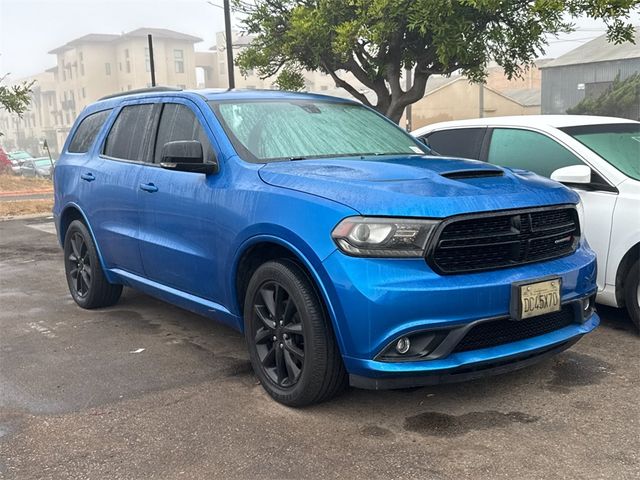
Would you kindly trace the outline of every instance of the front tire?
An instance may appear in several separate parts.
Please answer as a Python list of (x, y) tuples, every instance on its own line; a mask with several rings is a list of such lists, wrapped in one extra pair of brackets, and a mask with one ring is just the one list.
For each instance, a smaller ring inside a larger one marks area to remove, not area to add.
[(267, 393), (278, 402), (293, 407), (300, 407), (324, 401), (339, 393), (346, 386), (346, 374), (332, 330), (321, 303), (307, 275), (294, 261), (284, 259), (266, 262), (258, 268), (250, 280), (245, 298), (244, 311), (245, 336), (253, 369)]
[(625, 304), (630, 317), (639, 333), (640, 333), (640, 261), (636, 261), (631, 267), (626, 277), (624, 284), (624, 288)]
[(75, 220), (69, 226), (66, 233), (64, 243), (64, 259), (67, 281), (70, 292), (75, 302), (82, 308), (89, 309), (111, 306), (118, 301), (122, 292), (122, 285), (110, 284), (104, 275), (93, 240), (86, 226), (81, 221)]

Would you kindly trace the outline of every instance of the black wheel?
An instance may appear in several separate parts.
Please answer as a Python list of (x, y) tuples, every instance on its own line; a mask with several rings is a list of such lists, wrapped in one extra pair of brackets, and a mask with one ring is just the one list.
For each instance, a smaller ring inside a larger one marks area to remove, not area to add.
[(639, 333), (640, 333), (640, 261), (636, 261), (631, 267), (624, 282), (624, 288), (625, 304), (630, 317)]
[(76, 220), (69, 225), (64, 242), (65, 271), (70, 292), (74, 300), (80, 307), (89, 309), (109, 306), (115, 304), (120, 297), (122, 290), (122, 285), (115, 285), (108, 282), (102, 270), (92, 238), (86, 226), (80, 221)]
[(250, 280), (245, 298), (244, 313), (245, 334), (253, 368), (266, 391), (277, 401), (286, 405), (298, 407), (324, 401), (337, 394), (346, 384), (346, 372), (328, 319), (313, 287), (303, 270), (295, 262), (288, 260), (269, 261), (259, 267)]

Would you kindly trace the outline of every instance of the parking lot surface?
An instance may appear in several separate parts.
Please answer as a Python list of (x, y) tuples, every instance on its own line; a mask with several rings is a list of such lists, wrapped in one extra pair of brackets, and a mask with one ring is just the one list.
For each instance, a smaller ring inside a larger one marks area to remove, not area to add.
[(603, 323), (599, 329), (559, 356), (518, 372), (468, 383), (397, 391), (375, 392), (352, 389), (329, 403), (295, 411), (271, 401), (253, 377), (241, 334), (127, 288), (117, 306), (89, 312), (74, 305), (66, 286), (61, 255), (50, 218), (0, 222), (0, 479), (125, 479), (224, 478), (257, 479), (343, 478), (347, 479), (576, 478), (637, 479), (640, 475), (640, 343), (623, 311), (600, 307)]

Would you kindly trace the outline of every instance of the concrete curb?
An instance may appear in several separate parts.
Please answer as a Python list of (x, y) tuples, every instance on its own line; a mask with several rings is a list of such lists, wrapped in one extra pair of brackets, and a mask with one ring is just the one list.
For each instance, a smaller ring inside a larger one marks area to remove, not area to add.
[(0, 197), (5, 196), (10, 196), (31, 195), (38, 194), (53, 193), (53, 189), (36, 189), (32, 190), (26, 190), (8, 191), (4, 191), (0, 192)]
[(53, 218), (51, 212), (46, 213), (28, 214), (25, 215), (5, 216), (4, 217), (0, 216), (0, 222), (14, 220), (20, 220), (39, 219), (41, 218), (46, 219)]

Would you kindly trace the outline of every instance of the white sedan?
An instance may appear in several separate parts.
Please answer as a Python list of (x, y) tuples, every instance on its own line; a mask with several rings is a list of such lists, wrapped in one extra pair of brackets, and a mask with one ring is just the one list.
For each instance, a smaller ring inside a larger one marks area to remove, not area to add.
[(497, 117), (436, 123), (416, 130), (411, 134), (420, 138), (436, 153), (447, 156), (464, 157), (512, 168), (529, 170), (562, 183), (574, 189), (581, 197), (585, 213), (584, 232), (598, 259), (598, 303), (617, 307), (626, 307), (633, 322), (640, 328), (640, 122), (609, 117), (559, 115)]

